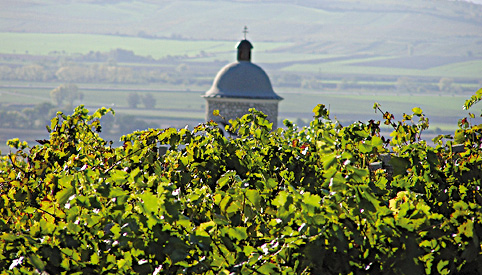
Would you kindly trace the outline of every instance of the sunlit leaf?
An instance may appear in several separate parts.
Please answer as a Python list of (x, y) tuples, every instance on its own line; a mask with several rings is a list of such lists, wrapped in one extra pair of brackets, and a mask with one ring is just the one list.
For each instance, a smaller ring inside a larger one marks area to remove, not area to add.
[(463, 234), (469, 238), (471, 238), (473, 237), (474, 229), (474, 224), (472, 220), (467, 220), (466, 222), (461, 225), (457, 228), (458, 232), (458, 234)]
[(422, 115), (423, 112), (422, 109), (421, 109), (418, 107), (414, 107), (412, 110), (413, 113), (418, 116)]
[(159, 208), (158, 207), (158, 198), (153, 194), (149, 192), (145, 192), (145, 193), (139, 195), (139, 197), (142, 201), (140, 202), (142, 207), (147, 214), (157, 214)]
[(261, 207), (261, 197), (258, 191), (259, 190), (253, 190), (251, 189), (246, 191), (246, 196), (250, 202), (254, 204), (255, 208), (258, 209)]
[(230, 237), (239, 240), (244, 240), (248, 237), (246, 228), (244, 227), (233, 227), (235, 228), (230, 228), (228, 229), (228, 233)]
[(56, 198), (59, 204), (63, 205), (64, 204), (68, 201), (69, 197), (71, 197), (75, 192), (74, 188), (72, 187), (68, 187), (70, 188), (65, 188), (61, 190), (61, 191), (56, 194)]
[(208, 237), (210, 236), (209, 232), (214, 228), (215, 228), (216, 224), (214, 221), (210, 221), (200, 224), (196, 229), (196, 235), (204, 237)]

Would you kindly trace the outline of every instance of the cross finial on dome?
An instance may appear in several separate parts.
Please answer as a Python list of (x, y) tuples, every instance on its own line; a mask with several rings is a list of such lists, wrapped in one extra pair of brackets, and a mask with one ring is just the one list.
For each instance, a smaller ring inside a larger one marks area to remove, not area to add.
[(253, 47), (251, 43), (246, 39), (246, 36), (248, 32), (248, 30), (247, 26), (245, 26), (243, 31), (244, 35), (244, 40), (241, 40), (238, 44), (236, 48), (238, 49), (238, 53), (237, 60), (240, 61), (250, 61), (251, 59), (251, 50)]
[(244, 36), (245, 41), (246, 39), (246, 35), (247, 37), (248, 30), (247, 26), (244, 26), (244, 31), (243, 29)]

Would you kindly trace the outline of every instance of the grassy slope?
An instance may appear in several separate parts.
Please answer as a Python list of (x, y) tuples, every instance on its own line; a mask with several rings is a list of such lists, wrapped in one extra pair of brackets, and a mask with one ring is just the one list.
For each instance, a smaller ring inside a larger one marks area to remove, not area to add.
[[(386, 66), (360, 66), (356, 64), (361, 60), (349, 60), (345, 62), (328, 62), (330, 63), (321, 62), (317, 64), (296, 64), (285, 68), (282, 70), (293, 72), (316, 72), (318, 71), (339, 74), (366, 74), (383, 75), (406, 76), (420, 76), (439, 77), (468, 78), (482, 79), (482, 58), (478, 59), (473, 60), (449, 63), (443, 65), (420, 69), (414, 63), (412, 68), (408, 67), (403, 68), (401, 65), (399, 68), (397, 63), (386, 62)], [(388, 61), (392, 57), (385, 57)], [(433, 59), (438, 59), (436, 55)]]
[[(448, 58), (445, 63), (442, 56), (383, 56), (347, 57), (332, 61), (325, 61), (338, 56), (323, 54), (302, 54), (279, 50), (290, 46), (294, 43), (270, 42), (257, 42), (253, 59), (263, 64), (273, 64), (273, 68), (289, 72), (315, 73), (322, 72), (336, 74), (367, 74), (409, 76), (456, 77), (479, 78), (482, 74), (482, 57), (468, 57)], [(131, 50), (140, 55), (145, 56), (149, 55), (157, 59), (169, 56), (185, 56), (190, 58), (189, 62), (223, 60), (233, 60), (233, 47), (234, 43), (230, 41), (193, 41), (162, 39), (149, 39), (134, 37), (125, 37), (105, 35), (79, 34), (10, 33), (0, 33), (3, 42), (0, 46), (0, 53), (28, 53), (36, 55), (45, 55), (55, 52), (64, 52), (68, 54), (81, 53), (85, 54), (91, 51), (99, 51), (104, 52), (118, 48)], [(202, 51), (210, 56), (197, 58)], [(416, 61), (423, 58), (423, 61)]]
[[(240, 37), (242, 26), (248, 25), (251, 31), (249, 37), (254, 41), (283, 41), (296, 42), (297, 46), (289, 50), (293, 52), (315, 53), (320, 52), (343, 53), (364, 52), (368, 51), (387, 54), (406, 52), (407, 44), (413, 43), (418, 51), (424, 54), (456, 49), (464, 54), (482, 35), (482, 20), (479, 16), (482, 12), (482, 6), (444, 1), (426, 1), (420, 0), (402, 1), (374, 1), (359, 3), (347, 0), (329, 1), (273, 1), (258, 2), (216, 1), (116, 1), (109, 1), (116, 4), (101, 4), (97, 1), (69, 2), (71, 1), (36, 1), (36, 5), (29, 3), (34, 1), (25, 0), (20, 2), (14, 1), (0, 9), (0, 31), (29, 32), (120, 34), (137, 35), (140, 31), (151, 35), (168, 36), (175, 35), (189, 38), (237, 41)], [(454, 43), (454, 38), (469, 37), (469, 43)]]
[[(432, 120), (435, 127), (453, 130), (458, 119), (467, 115), (467, 111), (463, 111), (461, 107), (466, 97), (460, 96), (430, 94), (420, 95), (398, 94), (349, 93), (327, 92), (299, 91), (279, 90), (278, 92), (284, 99), (280, 104), (280, 119), (287, 118), (293, 120), (300, 118), (307, 120), (312, 117), (311, 111), (316, 104), (322, 103), (330, 107), (332, 113), (345, 123), (358, 120), (381, 119), (372, 109), (373, 103), (378, 102), (388, 111), (392, 112), (400, 118), (402, 113), (409, 113), (413, 107), (421, 107)], [(120, 114), (130, 114), (149, 119), (157, 119), (156, 123), (163, 124), (163, 120), (168, 120), (176, 118), (191, 120), (192, 123), (200, 123), (204, 117), (204, 100), (199, 96), (204, 92), (200, 91), (187, 92), (183, 91), (150, 91), (156, 100), (156, 110), (147, 110), (143, 108), (135, 109), (129, 109), (127, 105), (127, 95), (132, 91), (102, 90), (87, 90), (80, 87), (80, 91), (85, 95), (83, 101), (75, 104), (85, 104), (91, 111), (101, 107), (112, 107)], [(18, 104), (21, 97), (21, 103), (27, 105), (50, 101), (49, 93), (50, 89), (17, 89), (12, 93), (2, 93), (2, 104)], [(181, 121), (176, 127), (183, 127), (185, 122)], [(183, 98), (182, 102), (178, 98)], [(444, 106), (443, 110), (439, 106)]]
[[(117, 48), (135, 51), (136, 55), (146, 56), (150, 55), (155, 59), (163, 58), (169, 55), (174, 56), (179, 55), (196, 56), (202, 51), (214, 54), (223, 54), (228, 50), (232, 51), (234, 47), (232, 41), (210, 41), (202, 40), (192, 41), (165, 39), (150, 39), (135, 37), (128, 37), (93, 34), (64, 34), (42, 33), (22, 33), (2, 32), (0, 36), (3, 42), (0, 45), (0, 53), (23, 53), (27, 52), (36, 55), (47, 55), (55, 51), (70, 54), (80, 53), (85, 54), (91, 51), (97, 51), (106, 52)], [(255, 47), (260, 50), (271, 50), (286, 45), (290, 43), (271, 42), (258, 42)]]
[[(94, 51), (107, 51), (118, 48), (132, 50), (139, 55), (161, 58), (170, 55), (185, 55), (195, 58), (202, 50), (210, 55), (196, 61), (233, 60), (233, 45), (241, 36), (240, 29), (247, 24), (250, 28), (249, 38), (255, 43), (254, 62), (275, 64), (273, 68), (293, 72), (325, 72), (339, 74), (371, 74), (444, 76), (477, 78), (481, 75), (482, 35), (482, 6), (460, 2), (411, 0), (402, 2), (393, 0), (362, 2), (350, 0), (326, 1), (322, 0), (249, 2), (245, 1), (110, 1), (105, 5), (97, 1), (42, 1), (25, 0), (13, 1), (0, 9), (0, 49), (0, 53), (20, 53), (47, 54), (53, 51), (72, 53)], [(412, 69), (400, 64), (415, 59), (407, 55), (409, 47), (415, 56), (427, 56), (433, 59), (445, 56), (470, 56), (475, 60), (454, 62), (421, 69), (416, 64)], [(392, 61), (384, 66), (359, 65), (369, 59), (352, 59), (324, 62), (328, 56), (368, 55)], [(174, 36), (178, 40), (102, 35), (95, 34), (121, 34), (136, 35), (141, 32), (147, 34), (167, 37)], [(179, 40), (180, 37), (199, 39), (195, 41)], [(19, 31), (32, 32), (37, 34), (7, 33)]]

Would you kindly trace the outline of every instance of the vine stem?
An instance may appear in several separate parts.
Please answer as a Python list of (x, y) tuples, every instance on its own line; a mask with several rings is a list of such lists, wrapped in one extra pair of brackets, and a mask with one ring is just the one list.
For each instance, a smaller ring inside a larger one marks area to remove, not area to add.
[(30, 173), (28, 173), (22, 168), (16, 165), (14, 160), (11, 154), (9, 154), (9, 158), (11, 162), (15, 169), (17, 169), (24, 173), (28, 178), (29, 174)]
[(205, 231), (209, 236), (211, 240), (212, 240), (216, 247), (219, 251), (219, 252), (225, 261), (226, 264), (229, 265), (229, 262), (219, 246), (213, 238), (211, 234), (207, 231)]
[[(377, 110), (378, 110), (384, 115), (388, 114), (392, 115), (388, 112), (386, 112), (381, 109), (380, 106), (376, 106)], [(390, 125), (396, 130), (398, 129), (398, 127), (395, 123), (390, 120), (392, 119), (388, 120), (390, 121)]]
[(107, 169), (106, 168), (105, 173), (107, 173), (111, 170), (116, 166), (120, 164), (122, 161), (131, 156), (135, 154), (140, 151), (150, 147), (154, 147), (152, 146), (156, 144), (154, 143), (149, 145), (148, 145), (144, 147), (138, 149), (121, 158), (121, 159), (117, 161)]
[(62, 219), (60, 217), (56, 216), (57, 215), (51, 213), (48, 211), (35, 206), (32, 206), (39, 211), (40, 211), (53, 217), (56, 222), (58, 219)]

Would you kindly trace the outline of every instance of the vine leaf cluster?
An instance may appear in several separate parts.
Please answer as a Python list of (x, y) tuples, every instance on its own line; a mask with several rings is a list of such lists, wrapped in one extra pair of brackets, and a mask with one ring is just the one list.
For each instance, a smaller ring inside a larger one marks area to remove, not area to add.
[[(283, 129), (273, 129), (265, 114), (253, 109), (243, 117), (229, 121), (223, 129), (230, 133), (229, 138), (212, 120), (193, 129), (151, 129), (134, 132), (121, 138), (124, 145), (117, 147), (99, 137), (101, 117), (113, 110), (102, 108), (91, 114), (81, 105), (70, 115), (57, 113), (48, 127), (50, 137), (34, 147), (15, 139), (8, 142), (12, 151), (0, 159), (0, 271), (8, 274), (37, 273), (54, 274), (88, 273), (93, 274), (342, 274), (470, 274), (482, 271), (481, 227), (482, 127), (463, 120), (454, 135), (438, 136), (431, 147), (421, 138), (421, 133), (429, 127), (429, 121), (418, 107), (398, 121), (376, 103), (374, 109), (382, 113), (383, 121), (356, 122), (344, 127), (332, 118), (324, 105), (315, 106), (311, 125), (301, 128), (285, 119)], [(370, 164), (387, 155), (391, 157), (391, 169), (370, 169)], [(389, 140), (381, 135), (380, 126), (382, 122), (394, 128)], [(468, 109), (482, 97), (480, 89), (465, 105)]]

